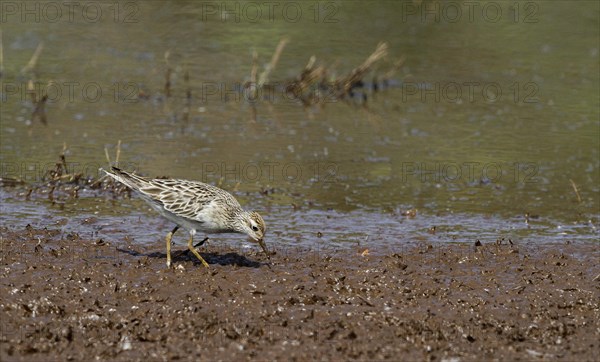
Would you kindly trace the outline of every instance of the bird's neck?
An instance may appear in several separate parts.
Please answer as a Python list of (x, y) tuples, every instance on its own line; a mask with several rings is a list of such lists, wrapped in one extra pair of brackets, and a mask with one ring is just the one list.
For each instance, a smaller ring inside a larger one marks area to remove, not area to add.
[(241, 210), (235, 214), (234, 218), (233, 227), (236, 232), (241, 233), (246, 233), (244, 226), (246, 225), (246, 221), (249, 216), (247, 211)]

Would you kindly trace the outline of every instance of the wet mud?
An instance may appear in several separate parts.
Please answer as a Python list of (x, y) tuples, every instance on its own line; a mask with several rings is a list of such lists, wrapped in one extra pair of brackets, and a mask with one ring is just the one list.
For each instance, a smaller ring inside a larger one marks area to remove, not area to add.
[(392, 250), (367, 250), (359, 248), (309, 250), (280, 247), (272, 239), (269, 247), (274, 250), (270, 266), (259, 249), (235, 249), (213, 242), (199, 250), (210, 265), (208, 270), (180, 247), (173, 248), (175, 268), (166, 269), (164, 245), (134, 245), (118, 240), (90, 240), (73, 233), (27, 227), (19, 230), (0, 227), (0, 361), (103, 360), (396, 360), (474, 361), (479, 360), (597, 360), (600, 353), (600, 246), (597, 242), (541, 245), (480, 244), (416, 244)]

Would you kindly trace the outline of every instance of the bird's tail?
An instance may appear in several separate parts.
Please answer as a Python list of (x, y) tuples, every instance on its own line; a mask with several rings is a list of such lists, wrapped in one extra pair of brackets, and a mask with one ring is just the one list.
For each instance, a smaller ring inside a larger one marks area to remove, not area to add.
[(129, 173), (118, 168), (113, 166), (110, 171), (100, 168), (100, 170), (104, 172), (109, 176), (125, 185), (134, 190), (138, 190), (149, 184), (148, 180), (142, 177)]

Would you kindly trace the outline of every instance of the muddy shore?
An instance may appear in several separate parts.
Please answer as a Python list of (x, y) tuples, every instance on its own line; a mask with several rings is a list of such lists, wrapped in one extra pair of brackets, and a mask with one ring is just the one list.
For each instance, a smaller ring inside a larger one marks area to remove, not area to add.
[(174, 257), (175, 269), (166, 269), (163, 243), (149, 246), (128, 245), (117, 240), (89, 240), (62, 231), (28, 228), (18, 230), (1, 227), (0, 232), (0, 360), (46, 361), (53, 360), (350, 360), (431, 360), (462, 361), (487, 360), (596, 360), (600, 354), (600, 243), (529, 245), (426, 244), (407, 246), (394, 250), (364, 252), (364, 248), (337, 250), (302, 250), (268, 245), (276, 252), (269, 267), (258, 249), (235, 250), (213, 243), (199, 250), (211, 266), (208, 270), (185, 253)]

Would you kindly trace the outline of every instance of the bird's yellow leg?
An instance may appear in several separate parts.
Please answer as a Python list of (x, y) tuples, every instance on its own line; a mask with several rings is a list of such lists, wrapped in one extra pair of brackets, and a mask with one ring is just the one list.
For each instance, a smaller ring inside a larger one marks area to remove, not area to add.
[(170, 268), (171, 264), (171, 245), (172, 237), (179, 227), (177, 225), (172, 231), (167, 234), (166, 239), (167, 259), (167, 267)]
[(193, 235), (190, 235), (190, 239), (188, 241), (188, 247), (191, 252), (201, 261), (203, 265), (207, 268), (209, 267), (209, 264), (205, 261), (194, 247), (193, 244)]
[(167, 268), (170, 268), (171, 264), (171, 243), (172, 235), (173, 235), (170, 231), (167, 235), (166, 240), (167, 259)]

